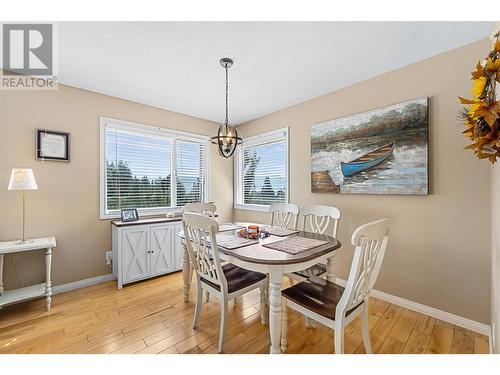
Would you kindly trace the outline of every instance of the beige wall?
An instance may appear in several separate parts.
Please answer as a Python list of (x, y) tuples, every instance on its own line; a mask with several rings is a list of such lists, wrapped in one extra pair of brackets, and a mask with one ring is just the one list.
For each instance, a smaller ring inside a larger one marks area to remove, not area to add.
[[(99, 115), (138, 122), (168, 128), (209, 135), (215, 132), (217, 124), (204, 120), (87, 91), (61, 85), (57, 91), (0, 92), (0, 240), (9, 240), (19, 238), (21, 234), (21, 193), (6, 191), (12, 167), (33, 168), (40, 190), (27, 193), (27, 235), (31, 237), (51, 235), (56, 236), (57, 244), (53, 259), (53, 280), (55, 285), (111, 273), (105, 264), (105, 251), (111, 249), (111, 229), (110, 220), (99, 220)], [(212, 147), (211, 163), (210, 199), (216, 201), (222, 221), (230, 221), (232, 215), (232, 177), (232, 161), (220, 158)], [(44, 161), (34, 160), (35, 131), (37, 127), (71, 132), (71, 163)], [(22, 277), (27, 284), (41, 281), (44, 268), (42, 254), (20, 255), (16, 257)], [(6, 289), (20, 286), (12, 258), (7, 256), (4, 264)]]
[[(492, 352), (496, 354), (500, 354), (500, 343), (497, 341), (500, 340), (500, 166), (498, 162), (491, 169), (491, 232), (492, 236), (491, 251), (491, 300), (490, 339), (490, 347)], [(496, 87), (497, 100), (500, 97), (500, 87)]]
[(491, 343), (490, 342), (493, 353), (500, 354), (500, 344), (498, 341), (500, 338), (500, 165), (497, 163), (492, 169), (492, 177), (491, 186), (492, 198), (491, 206), (492, 210), (491, 214), (492, 219), (491, 224), (492, 237), (491, 256), (491, 333), (492, 338)]
[[(245, 137), (288, 126), (290, 130), (290, 201), (299, 205), (324, 204), (338, 206), (343, 215), (339, 228), (339, 238), (344, 245), (339, 252), (335, 269), (339, 277), (346, 279), (353, 253), (349, 235), (358, 225), (382, 217), (389, 217), (391, 224), (390, 241), (385, 260), (376, 288), (385, 292), (485, 323), (490, 322), (490, 175), (488, 163), (476, 161), (471, 152), (462, 150), (467, 141), (461, 133), (462, 127), (457, 117), (460, 106), (456, 96), (470, 96), (470, 73), (477, 61), (489, 52), (489, 41), (484, 40), (472, 44), (314, 99), (244, 124), (239, 128)], [(334, 194), (312, 194), (310, 188), (310, 154), (309, 133), (311, 124), (423, 96), (429, 96), (430, 182), (431, 195), (427, 196), (389, 196)], [(235, 209), (235, 220), (268, 221), (267, 214)]]

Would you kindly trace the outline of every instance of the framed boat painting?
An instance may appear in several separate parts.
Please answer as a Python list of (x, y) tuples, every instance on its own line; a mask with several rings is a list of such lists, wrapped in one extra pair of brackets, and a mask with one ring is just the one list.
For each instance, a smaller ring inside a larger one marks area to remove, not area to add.
[(311, 127), (311, 189), (313, 193), (389, 194), (414, 195), (428, 195), (428, 97), (423, 97), (405, 102), (316, 124)]

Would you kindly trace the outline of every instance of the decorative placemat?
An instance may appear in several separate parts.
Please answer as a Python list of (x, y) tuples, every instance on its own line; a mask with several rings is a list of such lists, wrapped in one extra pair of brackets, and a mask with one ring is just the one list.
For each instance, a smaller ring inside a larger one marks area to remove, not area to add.
[(269, 233), (269, 234), (282, 237), (287, 236), (298, 233), (298, 232), (299, 231), (286, 228), (277, 227), (271, 226), (267, 226), (263, 228), (262, 227), (262, 231)]
[(293, 236), (293, 237), (267, 244), (263, 244), (262, 246), (275, 250), (280, 251), (294, 255), (298, 254), (302, 252), (328, 243), (328, 241), (314, 239), (297, 236)]
[(230, 223), (219, 224), (219, 232), (224, 232), (236, 230), (244, 228), (243, 226), (238, 225)]
[(247, 246), (253, 245), (258, 243), (258, 240), (243, 238), (238, 235), (226, 234), (216, 234), (217, 245), (225, 248), (230, 250)]

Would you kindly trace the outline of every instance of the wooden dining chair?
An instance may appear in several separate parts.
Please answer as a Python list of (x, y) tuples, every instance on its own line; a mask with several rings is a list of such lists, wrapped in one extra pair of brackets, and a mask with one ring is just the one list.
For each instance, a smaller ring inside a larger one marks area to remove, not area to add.
[(282, 291), (283, 300), (281, 349), (285, 352), (287, 344), (287, 327), (288, 323), (287, 306), (308, 317), (334, 330), (334, 352), (341, 355), (344, 351), (344, 327), (357, 317), (361, 315), (361, 329), (364, 345), (367, 353), (371, 353), (371, 346), (368, 323), (368, 311), (370, 292), (377, 279), (383, 260), (388, 240), (388, 219), (381, 219), (361, 226), (354, 231), (351, 240), (355, 247), (352, 265), (345, 288), (334, 283), (318, 277), (312, 277)]
[(183, 212), (189, 212), (200, 213), (209, 217), (214, 218), (215, 218), (216, 213), (217, 209), (216, 205), (212, 203), (199, 202), (195, 202), (193, 203), (188, 203), (184, 205), (182, 213)]
[[(337, 238), (338, 223), (341, 217), (340, 209), (332, 206), (318, 205), (311, 206), (301, 207), (300, 214), (303, 218), (303, 225), (302, 230), (320, 234), (325, 234), (326, 231), (332, 222), (332, 232), (329, 233), (332, 237)], [(325, 264), (319, 263), (304, 270), (288, 274), (287, 275), (293, 284), (292, 280), (297, 281), (303, 281), (313, 276), (320, 276), (326, 273), (327, 269)]]
[[(216, 215), (217, 208), (214, 203), (198, 202), (191, 202), (193, 203), (188, 203), (183, 206), (182, 213), (189, 212), (199, 213), (211, 218), (215, 219)], [(209, 294), (207, 291), (206, 296), (206, 302), (209, 302)], [(189, 279), (190, 284), (192, 279), (192, 275), (190, 272)], [(185, 244), (182, 245), (185, 246)]]
[(228, 311), (228, 301), (260, 287), (261, 303), (261, 316), (262, 324), (266, 324), (267, 276), (264, 274), (247, 270), (229, 263), (222, 266), (219, 258), (216, 235), (219, 229), (218, 223), (213, 219), (198, 213), (187, 213), (183, 213), (183, 224), (187, 250), (192, 267), (196, 274), (196, 303), (192, 327), (197, 328), (202, 305), (202, 294), (204, 290), (220, 299), (221, 303), (221, 315), (218, 346), (218, 353), (222, 353), (227, 319)]
[[(293, 223), (292, 229), (297, 229), (298, 218), (299, 212), (299, 208), (297, 205), (288, 203), (274, 203), (269, 206), (269, 211), (271, 214), (271, 221), (270, 225), (279, 227), (283, 228), (287, 228), (291, 222)], [(293, 215), (295, 215), (295, 219), (292, 221)]]

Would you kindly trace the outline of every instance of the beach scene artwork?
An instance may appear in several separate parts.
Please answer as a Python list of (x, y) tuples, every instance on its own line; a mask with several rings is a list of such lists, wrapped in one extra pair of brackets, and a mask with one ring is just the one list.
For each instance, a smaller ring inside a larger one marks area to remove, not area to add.
[(428, 98), (424, 97), (384, 107), (369, 111), (319, 123), (311, 126), (311, 189), (313, 193), (389, 194), (414, 195), (428, 195)]

